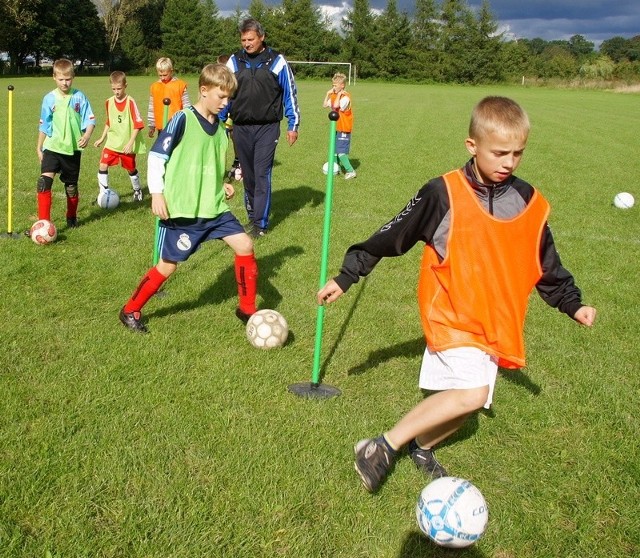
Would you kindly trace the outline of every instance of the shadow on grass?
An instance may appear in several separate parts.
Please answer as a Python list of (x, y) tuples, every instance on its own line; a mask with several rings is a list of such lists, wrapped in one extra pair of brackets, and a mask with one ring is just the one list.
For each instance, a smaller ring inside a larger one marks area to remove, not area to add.
[[(124, 212), (137, 210), (145, 206), (150, 212), (150, 205), (146, 202), (150, 200), (149, 195), (146, 189), (144, 190), (145, 199), (141, 202), (137, 202), (133, 200), (133, 190), (120, 198), (120, 202), (117, 208), (111, 210), (100, 208), (97, 204), (96, 195), (90, 203), (90, 209), (91, 213), (86, 217), (81, 219), (79, 223), (83, 226), (93, 222), (108, 218), (113, 215)], [(153, 225), (153, 221), (151, 221), (151, 228)]]
[[(196, 300), (184, 302), (150, 312), (148, 316), (162, 317), (183, 311), (191, 310), (205, 305), (220, 304), (229, 299), (237, 298), (237, 291), (234, 265), (230, 265), (218, 274), (214, 282), (202, 292)], [(259, 269), (258, 292), (268, 308), (276, 309), (283, 297), (270, 281), (276, 274), (278, 270), (288, 259), (298, 256), (304, 252), (303, 248), (298, 246), (290, 246), (271, 255), (259, 258)], [(180, 265), (172, 279), (181, 272)]]
[(295, 188), (280, 190), (275, 190), (272, 195), (272, 204), (270, 224), (271, 229), (275, 228), (289, 216), (295, 213), (309, 204), (313, 207), (317, 207), (323, 203), (325, 198), (325, 193), (307, 186), (299, 186)]
[(501, 368), (499, 371), (499, 376), (512, 383), (527, 390), (534, 395), (539, 395), (542, 391), (540, 386), (536, 384), (524, 373), (522, 369), (510, 370)]
[(404, 540), (401, 548), (396, 558), (451, 558), (455, 557), (460, 558), (485, 558), (485, 555), (479, 549), (474, 546), (463, 549), (448, 549), (438, 546), (432, 542), (424, 535), (416, 531), (407, 534)]
[(352, 303), (346, 318), (343, 323), (334, 342), (327, 355), (320, 369), (319, 380), (321, 382), (325, 375), (327, 366), (331, 361), (336, 350), (345, 334), (349, 323), (353, 315), (366, 286), (366, 277), (361, 281), (362, 285)]

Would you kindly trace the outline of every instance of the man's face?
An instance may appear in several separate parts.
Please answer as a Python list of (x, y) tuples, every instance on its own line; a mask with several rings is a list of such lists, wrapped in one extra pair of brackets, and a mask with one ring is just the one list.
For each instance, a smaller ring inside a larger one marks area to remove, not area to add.
[(247, 54), (255, 54), (259, 53), (264, 49), (263, 45), (264, 35), (259, 35), (253, 30), (249, 30), (241, 34), (241, 43), (242, 47)]

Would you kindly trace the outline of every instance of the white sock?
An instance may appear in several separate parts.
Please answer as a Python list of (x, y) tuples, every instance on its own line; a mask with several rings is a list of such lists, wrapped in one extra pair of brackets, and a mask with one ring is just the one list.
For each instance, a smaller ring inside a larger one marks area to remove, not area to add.
[(140, 190), (141, 187), (140, 184), (139, 174), (137, 173), (134, 175), (129, 175), (132, 185), (133, 189), (136, 190)]
[(97, 176), (98, 180), (99, 186), (102, 189), (109, 189), (109, 178), (107, 173), (104, 173), (98, 172)]

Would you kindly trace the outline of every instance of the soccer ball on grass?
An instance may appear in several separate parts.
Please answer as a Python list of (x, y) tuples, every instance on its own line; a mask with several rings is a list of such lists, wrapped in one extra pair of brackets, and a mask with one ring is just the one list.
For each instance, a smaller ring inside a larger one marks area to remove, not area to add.
[(453, 477), (442, 477), (433, 481), (422, 490), (416, 506), (416, 515), (418, 526), (423, 533), (438, 545), (451, 548), (463, 548), (471, 545), (481, 538), (486, 528), (488, 520), (488, 509), (487, 504), (480, 490), (467, 480)]
[[(340, 172), (340, 166), (336, 163), (334, 162), (333, 170), (333, 174), (337, 176)], [(323, 172), (323, 174), (327, 175), (328, 174), (329, 164), (328, 162), (324, 163), (324, 164), (322, 168)]]
[(621, 192), (616, 194), (614, 198), (613, 202), (616, 207), (620, 209), (628, 209), (634, 206), (635, 201), (633, 195), (627, 192)]
[(261, 349), (268, 349), (280, 347), (286, 342), (288, 335), (288, 325), (286, 320), (281, 314), (274, 310), (268, 309), (256, 311), (249, 319), (246, 326), (246, 334), (248, 339), (252, 346)]
[(30, 237), (34, 243), (41, 245), (49, 244), (55, 241), (57, 237), (57, 230), (54, 224), (48, 220), (42, 219), (35, 222), (30, 229)]
[(119, 196), (117, 192), (108, 188), (106, 189), (101, 189), (97, 199), (98, 206), (104, 209), (113, 209), (118, 207), (120, 201)]

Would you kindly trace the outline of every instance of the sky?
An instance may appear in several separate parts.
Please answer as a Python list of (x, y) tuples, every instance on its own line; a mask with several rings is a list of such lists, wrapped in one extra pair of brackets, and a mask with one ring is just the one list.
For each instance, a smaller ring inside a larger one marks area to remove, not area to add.
[[(617, 36), (621, 36), (628, 39), (640, 34), (640, 0), (489, 0), (490, 7), (499, 25), (499, 31), (515, 38), (541, 38), (547, 41), (556, 40), (566, 40), (575, 35), (581, 35), (599, 47), (602, 41)], [(336, 22), (352, 8), (352, 2), (343, 0), (315, 0), (321, 9)], [(233, 11), (238, 5), (237, 0), (218, 0), (217, 4), (220, 11)], [(411, 13), (415, 4), (415, 0), (396, 0), (399, 10)], [(388, 0), (370, 0), (370, 6), (374, 9), (384, 10)], [(476, 10), (481, 6), (482, 0), (467, 0), (468, 6)], [(267, 4), (280, 3), (267, 0)]]

